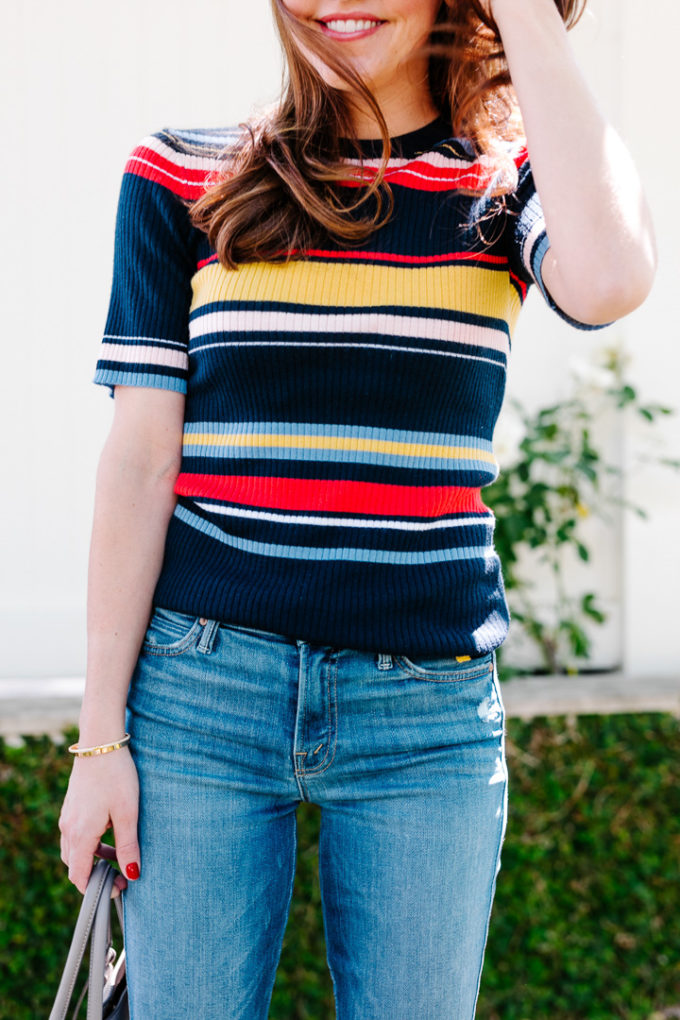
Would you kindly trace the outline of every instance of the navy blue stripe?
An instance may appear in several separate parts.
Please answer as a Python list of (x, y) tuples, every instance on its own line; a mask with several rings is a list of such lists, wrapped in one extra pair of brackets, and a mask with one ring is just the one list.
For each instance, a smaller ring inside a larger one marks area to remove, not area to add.
[(372, 566), (379, 564), (420, 566), (443, 562), (456, 562), (462, 560), (486, 561), (495, 557), (492, 548), (486, 540), (480, 546), (457, 545), (447, 544), (428, 549), (417, 548), (397, 549), (391, 544), (387, 546), (370, 546), (335, 544), (328, 546), (307, 546), (293, 541), (295, 534), (290, 534), (288, 543), (276, 545), (262, 541), (243, 538), (223, 529), (183, 507), (177, 507), (174, 515), (215, 542), (256, 555), (306, 562), (325, 561), (348, 561), (365, 563)]
[(143, 337), (140, 340), (138, 333), (130, 336), (103, 337), (101, 351), (104, 356), (107, 351), (107, 347), (114, 345), (120, 345), (128, 347), (132, 349), (136, 347), (150, 347), (186, 353), (187, 345), (185, 341), (173, 341)]
[(193, 339), (189, 352), (190, 356), (212, 354), (217, 349), (201, 350), (207, 344), (224, 344), (223, 350), (229, 353), (236, 341), (241, 348), (268, 342), (294, 346), (307, 346), (318, 349), (320, 345), (336, 344), (340, 347), (350, 344), (373, 344), (381, 348), (388, 347), (390, 353), (398, 356), (400, 352), (393, 347), (404, 347), (403, 355), (411, 357), (420, 352), (426, 356), (433, 351), (440, 351), (444, 354), (457, 354), (471, 358), (483, 358), (505, 366), (507, 360), (504, 352), (492, 348), (447, 340), (414, 338), (406, 336), (387, 336), (383, 334), (366, 332), (354, 332), (292, 333), (288, 331), (238, 331), (226, 335), (221, 332), (204, 334)]
[(130, 375), (136, 374), (141, 375), (175, 378), (186, 380), (187, 372), (183, 369), (170, 366), (166, 366), (143, 362), (125, 362), (100, 358), (96, 367), (96, 371), (122, 373)]
[[(313, 565), (282, 558), (259, 557), (212, 540), (173, 516), (169, 525), (164, 565), (153, 599), (155, 605), (297, 637), (329, 647), (380, 650), (416, 655), (475, 654), (498, 646), (507, 635), (508, 619), (497, 560), (488, 560), (482, 572), (479, 561), (451, 561), (417, 566), (315, 561)], [(217, 575), (221, 583), (206, 588), (204, 579)], [(300, 592), (300, 598), (281, 598), (281, 593)]]
[(216, 526), (226, 534), (251, 541), (279, 545), (296, 545), (310, 547), (382, 549), (388, 548), (395, 551), (412, 552), (438, 550), (447, 547), (475, 547), (489, 545), (493, 530), (493, 518), (487, 518), (476, 524), (424, 530), (420, 532), (409, 530), (294, 524), (278, 524), (273, 522), (208, 512), (189, 500), (183, 498), (180, 503), (186, 510)]
[(182, 457), (182, 471), (186, 473), (231, 476), (273, 477), (311, 479), (340, 479), (398, 485), (419, 486), (461, 486), (477, 488), (487, 485), (496, 478), (492, 469), (479, 469), (457, 470), (449, 468), (429, 469), (401, 468), (359, 463), (355, 461), (339, 462), (266, 458), (209, 458), (192, 456), (185, 451)]

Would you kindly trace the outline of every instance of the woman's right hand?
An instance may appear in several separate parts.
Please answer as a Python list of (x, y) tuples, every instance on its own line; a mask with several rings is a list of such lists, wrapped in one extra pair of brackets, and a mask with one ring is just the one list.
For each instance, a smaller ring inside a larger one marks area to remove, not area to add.
[[(113, 899), (127, 886), (126, 873), (130, 878), (138, 877), (141, 870), (141, 858), (137, 835), (139, 788), (137, 771), (128, 746), (105, 754), (88, 757), (75, 757), (72, 770), (58, 823), (61, 834), (61, 858), (68, 868), (68, 879), (84, 894), (94, 863), (94, 855), (103, 834), (109, 827), (113, 827), (116, 856), (122, 872), (115, 877), (111, 893)], [(135, 863), (138, 869), (137, 875), (126, 870)]]
[[(88, 572), (86, 682), (78, 722), (80, 746), (93, 746), (124, 732), (128, 694), (153, 607), (153, 598), (163, 562), (168, 525), (178, 501), (174, 489), (181, 464), (185, 397), (182, 393), (143, 386), (115, 385), (114, 420), (98, 465)], [(112, 825), (121, 874), (116, 875), (112, 895), (117, 896), (137, 874), (125, 871), (131, 865), (142, 866), (137, 833), (139, 790), (137, 771), (128, 745), (100, 756), (76, 757), (59, 821), (62, 860), (68, 867), (70, 880), (84, 894), (102, 834)]]

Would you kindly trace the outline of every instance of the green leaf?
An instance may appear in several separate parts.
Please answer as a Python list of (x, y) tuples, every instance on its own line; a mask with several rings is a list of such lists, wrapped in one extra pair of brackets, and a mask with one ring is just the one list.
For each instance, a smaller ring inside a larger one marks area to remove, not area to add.
[(606, 614), (594, 604), (596, 596), (594, 593), (589, 593), (584, 595), (581, 601), (581, 606), (582, 610), (588, 617), (601, 624), (605, 622), (607, 618)]

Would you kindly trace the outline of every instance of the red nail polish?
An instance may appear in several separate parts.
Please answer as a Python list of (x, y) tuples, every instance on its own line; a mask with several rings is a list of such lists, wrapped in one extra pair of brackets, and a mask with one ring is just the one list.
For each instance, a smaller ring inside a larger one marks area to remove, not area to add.
[(128, 878), (135, 880), (139, 878), (140, 873), (138, 864), (136, 862), (132, 862), (126, 866), (125, 872)]

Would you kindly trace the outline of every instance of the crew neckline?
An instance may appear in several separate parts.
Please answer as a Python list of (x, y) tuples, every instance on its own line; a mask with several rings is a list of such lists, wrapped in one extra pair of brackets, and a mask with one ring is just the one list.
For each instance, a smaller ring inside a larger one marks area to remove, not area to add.
[[(392, 149), (391, 158), (407, 158), (415, 156), (432, 148), (437, 144), (452, 137), (452, 126), (450, 120), (440, 113), (436, 118), (420, 128), (390, 138)], [(376, 157), (382, 157), (383, 145), (382, 138), (372, 138), (368, 139), (358, 139), (359, 150), (363, 156)], [(340, 138), (341, 145), (347, 155), (351, 155), (355, 152), (352, 142), (346, 138)]]

